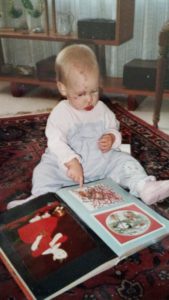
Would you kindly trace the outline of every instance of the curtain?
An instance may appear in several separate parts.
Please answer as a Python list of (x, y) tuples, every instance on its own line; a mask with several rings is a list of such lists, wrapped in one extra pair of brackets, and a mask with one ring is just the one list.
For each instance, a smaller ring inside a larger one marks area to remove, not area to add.
[[(162, 26), (169, 18), (169, 0), (135, 0), (134, 35), (132, 39), (119, 46), (105, 46), (106, 54), (106, 67), (108, 76), (122, 77), (124, 64), (129, 61), (135, 58), (150, 59), (156, 59), (158, 55), (158, 35)], [(35, 65), (37, 61), (52, 55), (57, 55), (63, 44), (59, 42), (23, 40), (21, 39), (2, 39), (3, 50), (6, 63)], [(116, 10), (117, 0), (55, 0), (57, 14), (64, 12), (72, 14), (74, 19), (72, 29), (75, 34), (77, 31), (77, 20), (81, 18), (95, 18), (95, 17), (116, 19)], [(37, 25), (42, 25), (44, 19), (44, 14), (36, 20), (32, 18), (28, 20), (28, 16), (24, 11), (24, 16), (27, 23), (31, 27), (36, 26), (35, 21), (38, 22)], [(48, 0), (49, 12), (50, 28), (52, 25), (52, 11), (51, 6), (52, 0)], [(0, 0), (0, 11), (4, 12), (5, 10), (4, 6), (7, 1)], [(39, 0), (31, 0), (35, 8)], [(14, 0), (15, 4), (19, 6), (21, 2), (20, 0)], [(4, 14), (0, 19), (7, 17)]]

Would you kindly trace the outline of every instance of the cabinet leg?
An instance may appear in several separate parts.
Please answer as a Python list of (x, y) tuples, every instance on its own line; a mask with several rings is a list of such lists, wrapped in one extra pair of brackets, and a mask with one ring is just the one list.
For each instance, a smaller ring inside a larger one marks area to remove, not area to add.
[(12, 82), (10, 85), (11, 94), (15, 97), (22, 97), (25, 93), (25, 91), (24, 84), (20, 84)]
[(128, 95), (127, 100), (128, 110), (129, 110), (133, 111), (137, 109), (139, 105), (146, 97), (144, 96), (138, 96)]
[(15, 97), (21, 97), (23, 96), (29, 91), (33, 88), (35, 88), (35, 86), (33, 85), (18, 83), (12, 82), (10, 85), (11, 94)]
[(138, 106), (138, 104), (136, 96), (130, 95), (128, 95), (127, 100), (127, 106), (128, 110), (135, 111)]

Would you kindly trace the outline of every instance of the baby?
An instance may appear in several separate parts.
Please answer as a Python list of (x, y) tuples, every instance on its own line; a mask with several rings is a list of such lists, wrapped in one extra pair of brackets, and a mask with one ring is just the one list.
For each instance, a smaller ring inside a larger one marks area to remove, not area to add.
[(16, 206), (28, 201), (33, 198), (48, 192), (55, 192), (62, 187), (77, 184), (82, 186), (84, 182), (88, 182), (107, 177), (111, 177), (114, 181), (123, 187), (129, 189), (130, 193), (140, 198), (149, 205), (162, 200), (169, 196), (169, 180), (157, 181), (154, 176), (148, 176), (140, 163), (127, 153), (120, 151), (119, 147), (121, 143), (121, 135), (119, 131), (119, 123), (114, 114), (103, 102), (99, 100), (99, 92), (100, 76), (98, 63), (95, 54), (88, 46), (80, 44), (64, 47), (58, 55), (56, 59), (57, 85), (58, 90), (64, 98), (53, 110), (48, 119), (46, 128), (47, 146), (39, 164), (35, 168), (33, 173), (32, 188), (32, 195), (28, 198), (24, 200), (17, 200), (8, 204), (8, 208)]

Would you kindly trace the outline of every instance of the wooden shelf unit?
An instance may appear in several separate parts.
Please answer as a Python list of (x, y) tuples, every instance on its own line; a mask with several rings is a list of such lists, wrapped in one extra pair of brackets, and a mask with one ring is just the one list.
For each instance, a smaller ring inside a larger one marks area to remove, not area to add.
[[(49, 31), (49, 25), (45, 25), (46, 29), (44, 33), (33, 33), (26, 30), (16, 31), (9, 28), (0, 28), (0, 38), (4, 38), (25, 39), (37, 40), (50, 41), (59, 41), (63, 42), (68, 41), (74, 42), (79, 41), (89, 43), (93, 43), (97, 45), (113, 45), (117, 46), (133, 38), (134, 17), (135, 5), (135, 0), (117, 0), (116, 13), (116, 19), (115, 40), (102, 40), (84, 39), (80, 39), (77, 35), (73, 34), (67, 35), (58, 35), (56, 28), (56, 17), (53, 13), (53, 18), (55, 18), (53, 21), (53, 28)], [(48, 17), (45, 18), (48, 20)], [(54, 6), (54, 0), (53, 3)], [(53, 6), (53, 12), (54, 8)]]
[[(53, 13), (55, 10), (54, 4), (54, 0), (52, 0), (52, 24), (53, 29), (49, 30), (49, 24), (46, 25), (45, 33), (33, 33), (26, 30), (18, 31), (6, 29), (5, 28), (0, 30), (0, 38), (20, 39), (35, 40), (44, 41), (67, 42), (80, 42), (84, 43), (93, 44), (97, 46), (97, 50), (99, 58), (99, 62), (103, 70), (103, 74), (105, 75), (103, 82), (104, 82), (103, 91), (109, 93), (107, 92), (113, 93), (115, 92), (128, 94), (129, 90), (125, 89), (122, 85), (122, 79), (110, 78), (106, 77), (105, 62), (105, 45), (117, 46), (133, 38), (134, 17), (135, 7), (135, 0), (117, 0), (116, 11), (116, 17), (115, 40), (103, 40), (83, 39), (79, 39), (77, 35), (72, 34), (68, 35), (58, 35), (56, 28), (56, 20), (57, 16)], [(0, 81), (8, 81), (14, 84), (27, 84), (43, 86), (51, 88), (56, 88), (56, 83), (47, 80), (45, 81), (39, 80), (37, 77), (15, 76), (0, 74)], [(48, 1), (44, 0), (47, 8), (46, 17), (47, 22), (49, 23), (47, 2)], [(1, 51), (0, 59), (0, 63), (4, 64), (4, 59)], [(133, 95), (134, 93), (132, 90), (131, 92)]]

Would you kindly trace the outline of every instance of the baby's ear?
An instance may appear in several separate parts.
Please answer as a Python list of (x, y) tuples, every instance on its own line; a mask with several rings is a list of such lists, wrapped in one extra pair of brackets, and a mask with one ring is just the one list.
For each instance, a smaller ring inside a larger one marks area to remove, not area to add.
[(67, 94), (65, 85), (61, 82), (59, 81), (57, 81), (57, 87), (61, 95), (66, 96)]

